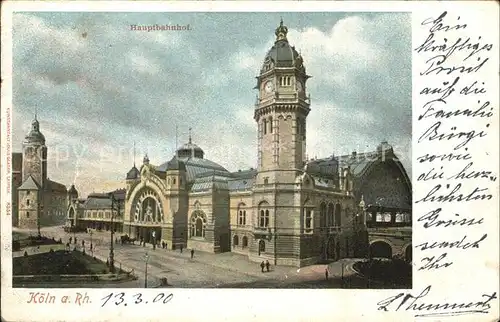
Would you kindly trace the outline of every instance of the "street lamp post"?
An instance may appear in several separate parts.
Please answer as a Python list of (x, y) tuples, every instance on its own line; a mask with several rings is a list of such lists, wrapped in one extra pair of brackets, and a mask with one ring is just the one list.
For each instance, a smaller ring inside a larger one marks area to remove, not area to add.
[(147, 251), (145, 254), (145, 278), (144, 287), (147, 288), (147, 281), (148, 275), (147, 271), (148, 267), (148, 263), (149, 257)]
[(93, 232), (94, 231), (90, 230), (90, 239), (91, 237), (90, 245), (90, 249), (92, 253), (92, 257), (93, 255), (93, 242), (92, 238)]

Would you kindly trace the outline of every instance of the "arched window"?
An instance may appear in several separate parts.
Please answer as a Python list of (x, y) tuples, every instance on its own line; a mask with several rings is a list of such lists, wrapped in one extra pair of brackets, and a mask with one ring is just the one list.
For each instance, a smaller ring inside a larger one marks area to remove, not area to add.
[(239, 239), (237, 235), (236, 234), (233, 238), (233, 246), (238, 246), (239, 244)]
[(304, 221), (305, 233), (311, 233), (313, 230), (313, 211), (311, 208), (308, 208), (304, 209)]
[(242, 239), (242, 248), (244, 248), (248, 247), (248, 239), (245, 235)]
[(173, 179), (173, 183), (175, 186), (176, 182), (176, 179), (174, 177)]
[(329, 203), (328, 208), (328, 217), (327, 222), (328, 220), (328, 226), (334, 226), (334, 207), (333, 203)]
[(269, 227), (269, 220), (270, 214), (269, 209), (265, 209), (270, 206), (269, 205), (266, 201), (263, 201), (259, 204), (258, 209), (258, 214), (257, 223), (258, 227), (265, 228)]
[(265, 118), (263, 121), (263, 134), (267, 134), (267, 121)]
[(337, 227), (340, 227), (342, 223), (341, 222), (341, 208), (340, 204), (336, 204), (335, 207), (335, 212), (334, 217), (335, 223), (333, 224)]
[(271, 116), (269, 119), (269, 133), (273, 133), (273, 119)]
[(206, 223), (207, 222), (206, 217), (204, 213), (200, 211), (196, 211), (192, 213), (190, 225), (191, 225), (190, 234), (191, 232), (191, 237), (205, 237), (205, 233)]
[(327, 226), (327, 207), (325, 203), (324, 202), (320, 204), (320, 228), (323, 228)]
[(246, 210), (245, 210), (241, 208), (246, 207), (246, 204), (242, 203), (241, 202), (238, 206), (238, 212), (237, 224), (240, 225), (246, 225)]

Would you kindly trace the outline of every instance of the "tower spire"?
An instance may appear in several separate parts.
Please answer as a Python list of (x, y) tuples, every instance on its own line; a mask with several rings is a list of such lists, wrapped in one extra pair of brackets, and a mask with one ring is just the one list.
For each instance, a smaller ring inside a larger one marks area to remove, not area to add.
[(190, 126), (189, 131), (189, 144), (192, 144), (192, 136), (191, 135), (192, 129)]
[(133, 162), (135, 168), (136, 165), (136, 155), (135, 144), (135, 140), (133, 143)]
[(175, 150), (175, 156), (178, 157), (178, 126), (176, 123), (175, 134), (175, 147), (174, 152)]
[(37, 120), (37, 106), (35, 106), (35, 110), (34, 119)]

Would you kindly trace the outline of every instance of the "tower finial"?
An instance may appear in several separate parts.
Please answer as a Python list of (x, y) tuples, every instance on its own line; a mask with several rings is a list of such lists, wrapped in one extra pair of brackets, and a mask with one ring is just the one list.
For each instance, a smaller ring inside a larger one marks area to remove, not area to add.
[(281, 17), (280, 24), (276, 29), (275, 33), (276, 37), (276, 41), (285, 40), (285, 41), (287, 40), (286, 35), (287, 37), (288, 28), (283, 24), (283, 20)]
[(192, 144), (192, 136), (191, 135), (192, 129), (190, 126), (189, 131), (189, 144)]
[(35, 106), (35, 112), (34, 119), (37, 120), (37, 106)]

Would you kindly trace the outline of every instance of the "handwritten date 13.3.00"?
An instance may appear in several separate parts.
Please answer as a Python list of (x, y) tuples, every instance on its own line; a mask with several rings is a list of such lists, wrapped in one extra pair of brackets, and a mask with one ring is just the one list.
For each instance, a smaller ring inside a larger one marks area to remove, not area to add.
[(110, 293), (101, 299), (102, 303), (101, 307), (108, 305), (113, 304), (117, 306), (140, 305), (151, 303), (157, 303), (166, 304), (170, 302), (173, 298), (173, 293), (167, 294), (163, 293), (159, 293), (153, 297), (148, 294), (144, 295), (140, 293), (137, 293), (133, 295), (127, 294), (124, 292), (119, 293)]

